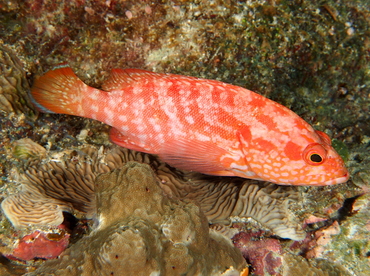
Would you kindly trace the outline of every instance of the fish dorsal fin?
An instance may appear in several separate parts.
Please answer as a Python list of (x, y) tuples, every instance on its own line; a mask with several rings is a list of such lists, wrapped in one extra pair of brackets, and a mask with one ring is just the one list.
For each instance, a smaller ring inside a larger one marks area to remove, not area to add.
[(161, 74), (152, 72), (140, 69), (112, 69), (110, 76), (102, 85), (102, 89), (106, 91), (111, 91), (120, 89), (124, 89), (128, 86), (130, 86), (137, 82), (139, 82), (144, 79), (147, 79), (160, 76), (164, 74)]
[(230, 176), (235, 175), (226, 169), (223, 165), (221, 161), (222, 156), (228, 153), (226, 150), (218, 147), (211, 142), (207, 141), (196, 141), (184, 139), (177, 139), (168, 143), (162, 148), (158, 154), (162, 161), (163, 161), (174, 167), (189, 171), (194, 171), (214, 175), (219, 175)]

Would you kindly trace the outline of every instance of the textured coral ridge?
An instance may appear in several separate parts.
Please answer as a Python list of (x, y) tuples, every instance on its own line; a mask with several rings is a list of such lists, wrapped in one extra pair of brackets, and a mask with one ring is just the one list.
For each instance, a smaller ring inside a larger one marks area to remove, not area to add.
[(72, 213), (81, 212), (90, 218), (95, 214), (94, 182), (97, 175), (120, 167), (128, 161), (136, 161), (149, 164), (154, 170), (164, 192), (172, 197), (183, 199), (189, 199), (197, 203), (205, 214), (210, 223), (217, 224), (229, 224), (233, 222), (242, 222), (252, 219), (259, 222), (261, 226), (271, 230), (275, 234), (285, 238), (296, 240), (302, 240), (305, 236), (304, 232), (291, 216), (288, 208), (290, 203), (299, 199), (298, 194), (295, 188), (270, 184), (263, 184), (256, 181), (231, 178), (217, 178), (194, 173), (184, 173), (169, 166), (150, 155), (116, 147), (104, 150), (88, 147), (79, 151), (67, 150), (63, 152), (52, 153), (47, 157), (41, 160), (31, 161), (25, 173), (20, 176), (20, 180), (23, 184), (21, 192), (8, 197), (2, 203), (2, 209), (15, 227), (20, 228), (30, 225), (37, 226), (57, 226), (63, 222), (63, 210)]
[(33, 107), (28, 98), (27, 93), (30, 89), (23, 69), (23, 65), (12, 50), (2, 45), (0, 40), (0, 114), (6, 114), (14, 112), (14, 113), (19, 114), (25, 113), (30, 115), (33, 114)]
[(33, 272), (25, 275), (123, 275), (156, 275), (220, 275), (226, 271), (238, 273), (244, 269), (246, 264), (239, 250), (233, 246), (231, 242), (216, 232), (209, 232), (207, 220), (198, 207), (190, 202), (171, 199), (164, 195), (156, 177), (148, 165), (134, 162), (129, 162), (121, 168), (99, 176), (96, 182), (96, 202), (98, 226), (90, 235), (83, 238), (64, 252), (59, 259), (49, 261)]

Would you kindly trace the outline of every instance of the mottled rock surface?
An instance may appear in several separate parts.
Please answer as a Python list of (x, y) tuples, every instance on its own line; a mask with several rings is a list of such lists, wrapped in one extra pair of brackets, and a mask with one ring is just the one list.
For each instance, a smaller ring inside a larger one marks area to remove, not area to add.
[(343, 266), (324, 259), (320, 259), (308, 261), (300, 256), (296, 256), (291, 254), (286, 254), (283, 256), (284, 264), (284, 272), (281, 274), (284, 276), (300, 275), (311, 276), (348, 276), (353, 275), (343, 267)]
[(243, 270), (246, 264), (239, 250), (232, 245), (230, 241), (219, 234), (209, 231), (207, 221), (198, 206), (186, 201), (173, 200), (164, 195), (154, 174), (148, 165), (129, 162), (124, 167), (98, 177), (97, 182), (97, 228), (88, 236), (83, 238), (64, 252), (59, 259), (49, 261), (34, 272), (25, 275), (122, 275), (122, 271), (127, 275), (170, 275), (220, 275), (232, 266), (237, 271)]

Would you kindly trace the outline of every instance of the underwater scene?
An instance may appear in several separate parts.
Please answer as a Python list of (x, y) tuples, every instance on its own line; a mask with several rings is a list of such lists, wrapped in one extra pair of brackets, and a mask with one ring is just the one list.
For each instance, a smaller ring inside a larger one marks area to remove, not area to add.
[(49, 0), (0, 1), (0, 275), (243, 275), (331, 275), (370, 275), (370, 4), (367, 0), (341, 1), (275, 0), (217, 1)]

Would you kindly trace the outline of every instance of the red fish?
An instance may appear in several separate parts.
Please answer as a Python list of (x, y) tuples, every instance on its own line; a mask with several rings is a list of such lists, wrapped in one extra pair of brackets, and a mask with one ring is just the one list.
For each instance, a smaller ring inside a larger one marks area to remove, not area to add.
[(31, 92), (32, 100), (41, 111), (74, 115), (98, 120), (112, 126), (110, 137), (113, 142), (121, 146), (134, 150), (158, 155), (164, 161), (177, 168), (213, 175), (234, 176), (268, 181), (288, 185), (328, 185), (342, 183), (348, 180), (349, 175), (340, 156), (332, 147), (330, 138), (324, 133), (313, 129), (310, 125), (289, 109), (260, 95), (246, 89), (214, 80), (210, 80), (171, 74), (162, 74), (136, 69), (113, 69), (110, 78), (102, 85), (103, 91), (86, 85), (74, 74), (71, 68), (65, 67), (50, 71), (35, 81)]

